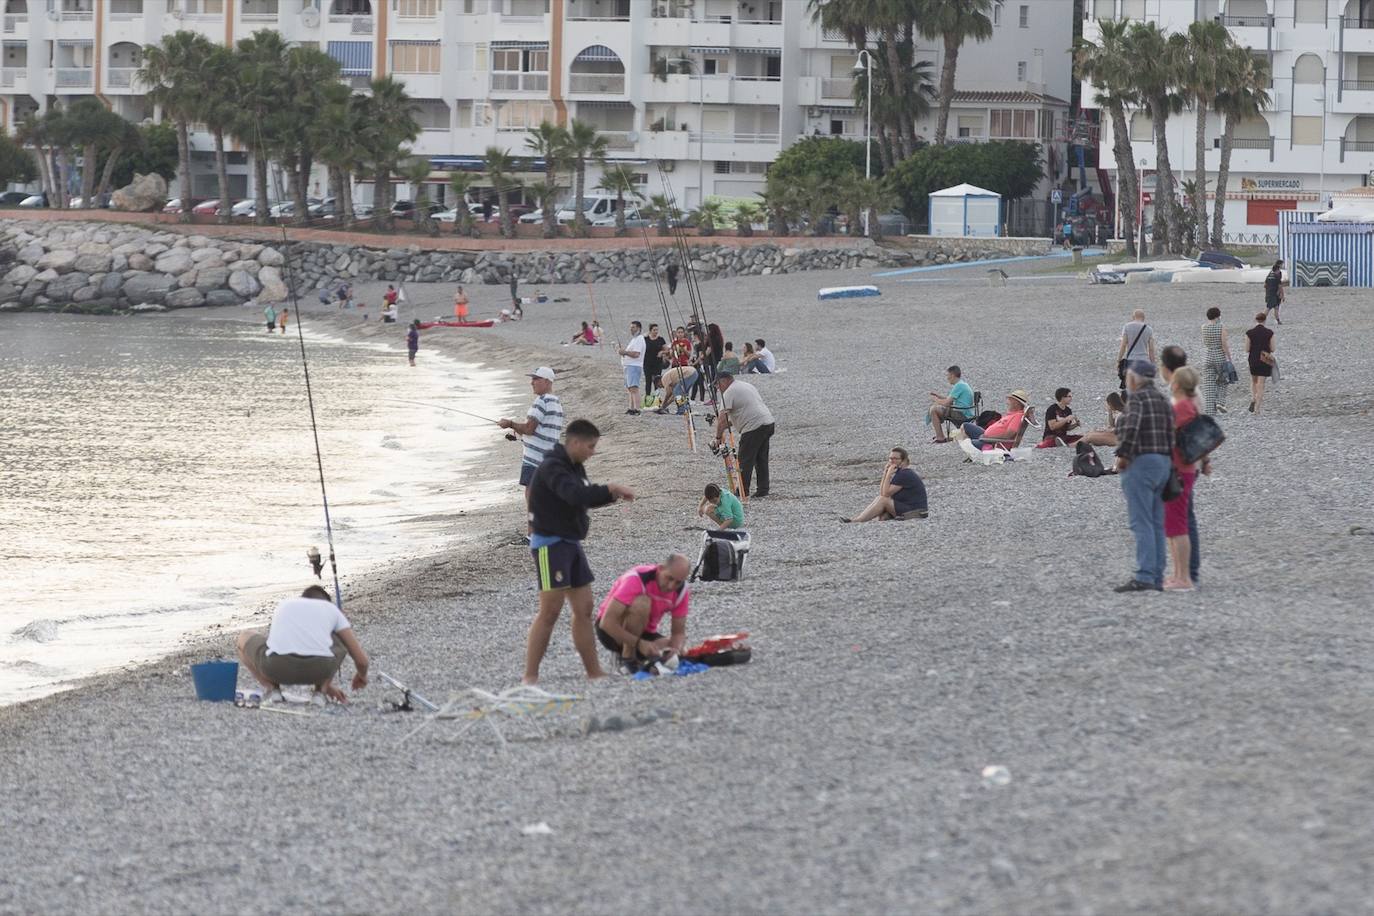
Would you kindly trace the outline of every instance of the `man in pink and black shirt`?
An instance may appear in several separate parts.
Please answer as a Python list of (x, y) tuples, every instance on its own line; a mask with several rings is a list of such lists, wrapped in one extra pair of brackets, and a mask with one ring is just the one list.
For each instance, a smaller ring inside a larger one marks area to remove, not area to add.
[[(680, 554), (671, 554), (664, 563), (635, 566), (617, 578), (598, 611), (596, 634), (602, 645), (620, 656), (619, 668), (626, 673), (633, 674), (640, 670), (643, 664), (659, 660), (667, 649), (679, 654), (685, 646), (690, 597), (686, 581), (690, 571), (689, 559)], [(659, 627), (665, 614), (671, 617), (671, 631), (668, 637), (660, 635)]]

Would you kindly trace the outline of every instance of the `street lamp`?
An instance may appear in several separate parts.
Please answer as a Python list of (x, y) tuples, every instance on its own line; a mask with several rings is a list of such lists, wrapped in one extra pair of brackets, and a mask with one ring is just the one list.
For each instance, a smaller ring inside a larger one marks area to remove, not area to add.
[[(853, 69), (856, 74), (865, 73), (866, 91), (865, 147), (865, 176), (866, 180), (871, 178), (871, 113), (872, 91), (872, 55), (866, 48), (859, 52)], [(863, 231), (866, 238), (868, 235), (868, 229), (869, 209), (865, 208), (863, 214)]]
[(1144, 244), (1144, 182), (1145, 168), (1148, 162), (1143, 156), (1140, 160), (1140, 168), (1138, 186), (1138, 208), (1137, 257), (1137, 264), (1141, 263), (1141, 257)]
[[(698, 86), (698, 119), (699, 123), (698, 134), (698, 178), (699, 206), (705, 202), (704, 185), (704, 84), (700, 75), (695, 75)], [(665, 59), (665, 64), (671, 64), (686, 65), (690, 74), (696, 70), (696, 62), (688, 58), (677, 57)]]

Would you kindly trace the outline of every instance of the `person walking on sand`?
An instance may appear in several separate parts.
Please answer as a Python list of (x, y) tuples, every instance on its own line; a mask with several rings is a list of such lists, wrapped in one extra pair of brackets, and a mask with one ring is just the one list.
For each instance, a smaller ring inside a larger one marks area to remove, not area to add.
[(331, 683), (346, 654), (354, 660), (355, 672), (351, 685), (355, 693), (368, 684), (369, 659), (355, 635), (350, 623), (322, 586), (312, 584), (297, 598), (286, 599), (277, 605), (268, 631), (246, 631), (236, 640), (239, 661), (268, 692), (267, 702), (282, 702), (281, 687), (295, 685), (310, 685), (315, 691), (314, 702), (323, 704), (328, 698), (346, 704), (347, 696)]
[(1193, 517), (1192, 503), (1194, 487), (1199, 470), (1210, 471), (1207, 461), (1186, 463), (1177, 444), (1177, 430), (1191, 422), (1199, 415), (1200, 399), (1198, 395), (1199, 373), (1191, 367), (1184, 365), (1171, 372), (1171, 390), (1175, 429), (1175, 445), (1172, 451), (1173, 467), (1179, 478), (1183, 490), (1177, 498), (1164, 504), (1166, 538), (1172, 574), (1165, 579), (1163, 585), (1166, 590), (1192, 590), (1196, 581), (1191, 562), (1191, 534), (1190, 521)]
[(289, 319), (289, 307), (283, 307), (278, 315), (278, 325), (282, 334), (285, 336)]
[(591, 587), (594, 577), (581, 545), (589, 530), (588, 509), (609, 505), (618, 500), (632, 501), (636, 496), (630, 488), (617, 484), (591, 484), (583, 465), (594, 455), (601, 434), (592, 422), (580, 418), (569, 423), (564, 444), (555, 443), (533, 475), (529, 487), (530, 544), (539, 592), (538, 611), (528, 631), (523, 684), (537, 684), (540, 667), (565, 602), (572, 606), (572, 638), (589, 680), (605, 677), (597, 656), (593, 619), (594, 601)]
[(1163, 490), (1169, 478), (1174, 442), (1174, 415), (1168, 400), (1155, 385), (1156, 368), (1152, 362), (1138, 360), (1127, 366), (1126, 377), (1129, 393), (1125, 413), (1117, 422), (1116, 466), (1127, 505), (1129, 526), (1134, 537), (1136, 552), (1136, 570), (1131, 580), (1115, 588), (1120, 593), (1162, 590), (1165, 559), (1165, 542)]
[(512, 270), (509, 280), (509, 286), (512, 303), (512, 317), (517, 320), (523, 317), (523, 310), (521, 301), (518, 293), (519, 279), (517, 274)]
[(407, 344), (409, 364), (413, 368), (416, 364), (416, 356), (419, 347), (420, 327), (420, 320), (414, 319), (409, 328), (407, 334)]
[(1282, 324), (1279, 314), (1279, 309), (1285, 298), (1282, 282), (1284, 260), (1277, 260), (1264, 280), (1265, 294), (1265, 312), (1272, 310), (1277, 324)]
[(1221, 322), (1221, 310), (1213, 305), (1206, 312), (1208, 323), (1202, 326), (1202, 340), (1206, 349), (1202, 371), (1201, 386), (1203, 410), (1206, 414), (1226, 413), (1227, 393), (1234, 371), (1227, 332)]
[(677, 262), (671, 262), (666, 268), (666, 277), (670, 295), (675, 296), (676, 290), (678, 285), (680, 268)]
[(519, 474), (519, 484), (525, 491), (527, 511), (529, 506), (529, 486), (536, 470), (557, 443), (564, 424), (564, 413), (560, 400), (553, 392), (556, 375), (552, 367), (540, 366), (528, 375), (535, 399), (528, 410), (524, 420), (518, 422), (508, 418), (502, 418), (497, 422), (501, 428), (508, 429), (524, 437), (523, 444), (522, 462)]
[(1246, 349), (1252, 392), (1249, 411), (1256, 414), (1260, 412), (1267, 379), (1272, 377), (1275, 363), (1274, 350), (1274, 331), (1265, 326), (1267, 312), (1258, 312), (1255, 316), (1256, 325), (1246, 332)]
[(640, 385), (643, 379), (644, 360), (647, 347), (641, 332), (642, 326), (639, 321), (632, 321), (630, 325), (630, 340), (625, 346), (616, 349), (621, 358), (625, 386), (628, 394), (629, 404), (626, 415), (638, 416), (641, 412), (641, 398)]
[(757, 498), (767, 497), (770, 491), (769, 454), (769, 443), (775, 431), (775, 420), (755, 387), (745, 382), (738, 381), (730, 373), (718, 373), (715, 384), (720, 396), (713, 451), (718, 450), (726, 427), (733, 427), (738, 434), (738, 461), (743, 493), (748, 497), (751, 478), (757, 467), (757, 488), (753, 495)]
[(1131, 319), (1123, 326), (1117, 360), (1117, 368), (1120, 390), (1127, 391), (1125, 376), (1127, 365), (1131, 362), (1137, 360), (1147, 361), (1153, 364), (1156, 360), (1153, 332), (1146, 322), (1144, 309), (1136, 309), (1132, 314)]
[(456, 320), (463, 322), (467, 321), (469, 312), (468, 309), (469, 302), (468, 297), (464, 290), (463, 286), (459, 285), (454, 298), (454, 312)]
[(269, 304), (263, 308), (266, 323), (266, 327), (269, 335), (276, 329), (277, 313), (273, 305)]

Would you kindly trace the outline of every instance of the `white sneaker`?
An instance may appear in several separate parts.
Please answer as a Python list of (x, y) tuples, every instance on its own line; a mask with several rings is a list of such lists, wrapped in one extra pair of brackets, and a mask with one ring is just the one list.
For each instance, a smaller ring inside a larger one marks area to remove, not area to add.
[(313, 693), (310, 699), (310, 704), (322, 708), (327, 706), (327, 699), (324, 694), (317, 691)]
[(279, 689), (273, 689), (268, 692), (263, 699), (262, 702), (266, 704), (284, 704), (286, 701)]

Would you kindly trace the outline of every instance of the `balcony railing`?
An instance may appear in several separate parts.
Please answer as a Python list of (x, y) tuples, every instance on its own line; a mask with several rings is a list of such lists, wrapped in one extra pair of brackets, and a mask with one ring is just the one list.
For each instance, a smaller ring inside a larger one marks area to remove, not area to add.
[(18, 83), (25, 83), (27, 78), (27, 69), (24, 67), (5, 67), (0, 72), (0, 87), (10, 88), (15, 86)]
[(777, 144), (781, 136), (777, 133), (736, 133), (709, 131), (707, 132), (691, 132), (688, 139), (692, 142), (707, 142), (753, 144)]
[(60, 88), (90, 88), (93, 84), (93, 70), (89, 68), (56, 68), (56, 86)]
[(143, 13), (141, 9), (137, 10), (129, 9), (119, 9), (111, 7), (109, 15), (110, 20), (119, 22), (128, 21), (132, 21), (142, 17)]
[(566, 21), (596, 21), (629, 22), (631, 17), (627, 14), (622, 15), (614, 13), (610, 14), (592, 15), (573, 12), (566, 17)]
[(1347, 152), (1374, 152), (1374, 141), (1364, 140), (1349, 140), (1342, 137), (1341, 144), (1341, 152), (1343, 156)]
[(822, 30), (822, 38), (824, 41), (845, 42), (847, 41), (846, 37), (842, 31), (835, 29), (826, 28)]
[(4, 33), (14, 33), (19, 25), (27, 26), (28, 18), (27, 14), (20, 14), (16, 15), (4, 15)]
[(1222, 22), (1226, 27), (1247, 28), (1268, 28), (1272, 23), (1272, 17), (1266, 14), (1258, 15), (1222, 15)]
[(608, 148), (615, 150), (629, 150), (635, 148), (635, 139), (637, 135), (629, 131), (621, 131), (607, 130), (598, 132), (599, 136), (606, 138)]
[(1357, 17), (1347, 17), (1342, 20), (1344, 28), (1349, 29), (1374, 29), (1374, 18), (1364, 18), (1356, 16)]
[(1239, 137), (1233, 138), (1232, 145), (1232, 150), (1261, 150), (1272, 151), (1274, 143), (1274, 139), (1272, 136), (1263, 138), (1245, 138)]
[(573, 93), (611, 94), (621, 95), (625, 93), (625, 74), (575, 74), (570, 75), (569, 91)]
[(821, 83), (821, 97), (827, 99), (835, 99), (852, 100), (854, 83), (853, 79), (837, 78), (822, 78)]
[(328, 18), (330, 23), (339, 24), (350, 23), (350, 33), (357, 35), (369, 35), (373, 33), (373, 20), (371, 15), (332, 15)]
[(132, 86), (134, 75), (137, 71), (137, 68), (107, 68), (106, 86), (110, 88), (129, 88)]
[(279, 17), (279, 11), (277, 7), (255, 6), (249, 6), (245, 5), (242, 10), (241, 20), (247, 22), (276, 22)]
[(548, 73), (531, 72), (527, 73), (505, 72), (491, 72), (491, 91), (504, 92), (546, 92), (548, 88)]
[(64, 9), (60, 13), (60, 17), (61, 21), (72, 22), (91, 22), (94, 18), (94, 14), (92, 10), (71, 9), (71, 10)]
[(1353, 80), (1341, 80), (1341, 86), (1342, 90), (1349, 91), (1374, 91), (1374, 80), (1364, 80), (1357, 79)]

